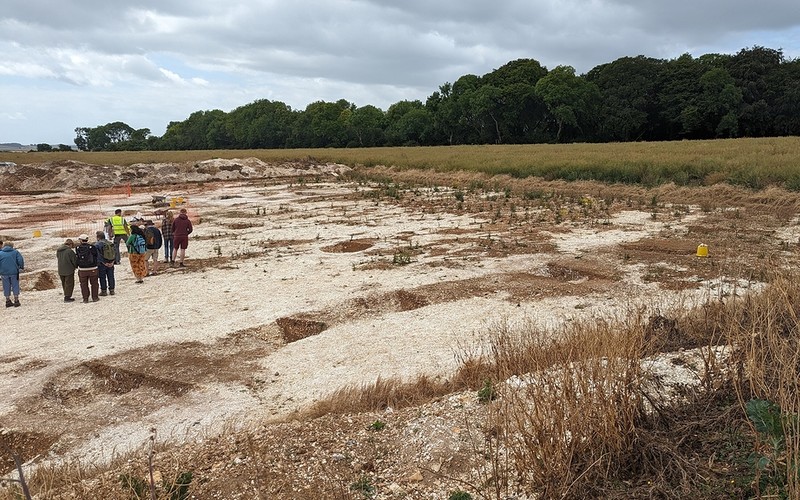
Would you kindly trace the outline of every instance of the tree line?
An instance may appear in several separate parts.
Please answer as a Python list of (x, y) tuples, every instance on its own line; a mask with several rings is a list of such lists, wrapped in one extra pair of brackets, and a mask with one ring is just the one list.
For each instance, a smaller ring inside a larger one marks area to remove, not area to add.
[(75, 145), (82, 150), (104, 151), (125, 150), (181, 150), (399, 146), (410, 145), (509, 144), (578, 142), (649, 141), (800, 135), (800, 59), (786, 60), (781, 50), (756, 46), (731, 54), (707, 54), (696, 58), (688, 54), (669, 60), (641, 56), (620, 58), (579, 76), (571, 66), (558, 66), (549, 70), (533, 59), (518, 59), (482, 76), (468, 74), (440, 86), (424, 103), (419, 100), (397, 102), (384, 111), (372, 105), (358, 106), (343, 99), (333, 102), (317, 101), (299, 111), (279, 101), (257, 100), (226, 113), (220, 110), (196, 111), (183, 121), (169, 122), (163, 137), (152, 136), (147, 128), (137, 130), (120, 121), (96, 127), (76, 127)]

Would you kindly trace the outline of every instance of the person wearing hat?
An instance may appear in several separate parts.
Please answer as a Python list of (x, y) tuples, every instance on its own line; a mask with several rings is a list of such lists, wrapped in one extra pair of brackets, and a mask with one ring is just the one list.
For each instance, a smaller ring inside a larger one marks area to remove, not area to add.
[(78, 237), (79, 243), (75, 250), (78, 269), (78, 274), (83, 303), (88, 303), (90, 296), (93, 302), (99, 301), (98, 258), (97, 249), (94, 245), (89, 243), (89, 238), (87, 234), (82, 234)]
[(72, 298), (75, 282), (75, 271), (77, 268), (77, 257), (74, 249), (75, 245), (72, 239), (66, 239), (64, 243), (56, 250), (56, 254), (58, 265), (58, 272), (61, 282), (64, 295), (64, 302), (72, 302), (76, 299)]
[(144, 231), (146, 246), (145, 260), (148, 270), (148, 275), (156, 275), (158, 270), (159, 256), (159, 251), (162, 246), (163, 240), (161, 231), (157, 228), (152, 220), (146, 220), (144, 223)]
[[(20, 307), (19, 296), (20, 292), (19, 283), (19, 272), (24, 269), (24, 260), (20, 252), (13, 247), (13, 242), (7, 241), (0, 250), (0, 277), (2, 280), (3, 292), (6, 299), (6, 307)], [(13, 292), (14, 300), (12, 303), (11, 296)]]

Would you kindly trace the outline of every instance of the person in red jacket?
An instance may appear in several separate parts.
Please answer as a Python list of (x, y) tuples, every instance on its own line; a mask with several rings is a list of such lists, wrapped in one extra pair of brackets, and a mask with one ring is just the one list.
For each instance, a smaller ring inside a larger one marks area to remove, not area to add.
[(172, 224), (173, 247), (172, 254), (172, 265), (174, 268), (176, 257), (179, 257), (179, 266), (184, 267), (185, 252), (188, 245), (188, 236), (192, 233), (193, 227), (185, 208), (181, 208), (179, 214), (174, 220)]

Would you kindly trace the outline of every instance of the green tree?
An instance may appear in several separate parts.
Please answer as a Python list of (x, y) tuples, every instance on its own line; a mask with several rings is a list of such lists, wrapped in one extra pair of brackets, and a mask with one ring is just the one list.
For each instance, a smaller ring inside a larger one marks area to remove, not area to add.
[(584, 126), (590, 126), (592, 121), (596, 116), (600, 96), (596, 85), (576, 76), (574, 68), (570, 66), (557, 66), (544, 77), (539, 80), (535, 87), (536, 94), (543, 100), (553, 118), (557, 128), (554, 141), (561, 142), (565, 129), (582, 130)]
[(702, 63), (688, 54), (684, 54), (677, 58), (666, 62), (662, 66), (658, 76), (657, 93), (657, 99), (659, 110), (657, 126), (659, 138), (669, 140), (686, 137), (695, 138), (691, 133), (700, 130), (699, 108), (696, 100), (702, 91), (700, 79), (707, 69)]
[(309, 104), (294, 122), (293, 133), (290, 141), (292, 147), (342, 147), (349, 143), (346, 117), (341, 116), (345, 110), (351, 110), (355, 106), (342, 99), (334, 103), (319, 101)]
[(383, 111), (376, 107), (371, 105), (367, 105), (355, 109), (350, 116), (349, 121), (350, 127), (355, 138), (355, 141), (353, 145), (361, 147), (371, 147), (380, 146), (385, 143), (385, 137), (384, 133), (385, 123), (385, 115)]
[(741, 131), (748, 136), (765, 136), (773, 134), (773, 113), (772, 108), (777, 97), (771, 90), (771, 81), (773, 74), (779, 71), (783, 58), (782, 51), (758, 46), (742, 49), (728, 60), (725, 67), (742, 93), (742, 104), (740, 114)]
[(663, 61), (642, 56), (620, 58), (612, 62), (595, 67), (586, 76), (587, 80), (597, 85), (600, 93), (600, 117), (596, 134), (597, 139), (605, 141), (626, 141), (655, 138), (653, 132), (654, 124), (658, 109), (656, 84), (659, 71)]
[(229, 113), (225, 122), (214, 128), (215, 142), (230, 141), (234, 147), (251, 149), (262, 148), (285, 148), (293, 130), (295, 115), (289, 106), (279, 101), (257, 100), (249, 104), (235, 109)]
[(423, 145), (428, 144), (428, 139), (433, 128), (433, 119), (428, 111), (419, 100), (410, 101), (404, 100), (391, 105), (386, 112), (386, 138), (389, 145), (398, 146)]

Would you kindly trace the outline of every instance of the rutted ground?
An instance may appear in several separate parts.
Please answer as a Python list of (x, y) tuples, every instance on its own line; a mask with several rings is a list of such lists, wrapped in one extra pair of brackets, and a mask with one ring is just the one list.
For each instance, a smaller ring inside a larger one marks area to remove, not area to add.
[[(23, 307), (5, 310), (3, 340), (0, 346), (0, 441), (22, 448), (25, 461), (41, 461), (76, 456), (89, 460), (106, 460), (114, 454), (143, 445), (154, 427), (161, 438), (188, 441), (249, 420), (280, 420), (343, 386), (373, 382), (378, 378), (447, 377), (458, 366), (460, 352), (482, 348), (485, 330), (502, 321), (531, 321), (552, 326), (574, 318), (609, 315), (636, 301), (663, 305), (721, 296), (758, 285), (758, 280), (732, 282), (728, 279), (755, 258), (794, 259), (789, 242), (798, 240), (796, 225), (747, 220), (728, 212), (709, 212), (692, 205), (632, 206), (628, 203), (586, 197), (561, 201), (510, 197), (507, 193), (478, 190), (467, 194), (445, 187), (391, 191), (378, 184), (359, 184), (325, 176), (333, 170), (305, 167), (312, 178), (268, 179), (263, 170), (247, 175), (260, 178), (151, 187), (133, 185), (132, 193), (77, 191), (1, 196), (0, 237), (12, 239), (25, 256)], [(119, 206), (129, 216), (159, 217), (151, 196), (166, 194), (184, 196), (195, 225), (185, 269), (170, 268), (136, 286), (125, 260), (118, 269), (118, 295), (104, 298), (98, 304), (62, 303), (54, 251), (64, 238), (101, 228), (101, 220)], [(140, 166), (139, 185), (163, 174), (161, 168)], [(694, 253), (699, 242), (711, 243), (712, 258), (700, 259)], [(725, 240), (749, 243), (747, 247), (721, 244)], [(14, 465), (4, 458), (3, 473)]]

